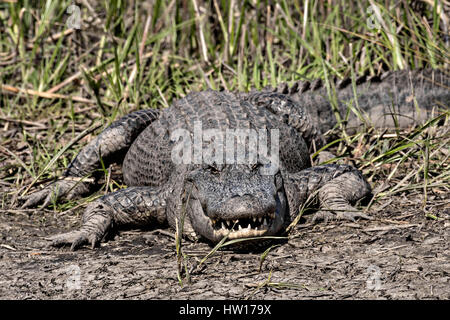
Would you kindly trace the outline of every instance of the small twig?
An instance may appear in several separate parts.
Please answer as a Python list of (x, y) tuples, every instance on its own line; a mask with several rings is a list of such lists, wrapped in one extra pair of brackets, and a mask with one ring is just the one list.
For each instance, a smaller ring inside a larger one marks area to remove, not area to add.
[(38, 91), (30, 89), (24, 89), (15, 87), (8, 85), (1, 85), (0, 88), (5, 91), (12, 93), (24, 94), (41, 97), (41, 98), (54, 99), (59, 99), (70, 100), (83, 103), (91, 104), (95, 104), (97, 103), (93, 100), (92, 100), (77, 96), (70, 96), (45, 92)]
[(10, 250), (14, 251), (18, 250), (17, 249), (11, 246), (4, 244), (0, 244), (0, 247), (3, 247)]
[(16, 119), (8, 118), (0, 116), (0, 120), (8, 122), (12, 122), (27, 125), (34, 126), (38, 127), (42, 129), (48, 129), (48, 127), (41, 123), (37, 122)]
[(168, 108), (169, 106), (169, 105), (162, 92), (160, 88), (158, 87), (160, 86), (156, 86), (156, 88), (163, 102), (165, 108)]
[(58, 91), (63, 87), (67, 85), (82, 76), (82, 72), (80, 71), (79, 71), (65, 80), (47, 91), (46, 92), (46, 93), (53, 94), (53, 93)]
[(363, 229), (362, 231), (367, 232), (386, 231), (388, 231), (396, 229), (410, 228), (420, 226), (417, 224), (401, 224), (397, 225), (394, 225), (380, 226)]
[(108, 193), (108, 189), (110, 184), (111, 178), (111, 166), (109, 166), (107, 170), (107, 178), (105, 187), (105, 191), (104, 194), (106, 195)]

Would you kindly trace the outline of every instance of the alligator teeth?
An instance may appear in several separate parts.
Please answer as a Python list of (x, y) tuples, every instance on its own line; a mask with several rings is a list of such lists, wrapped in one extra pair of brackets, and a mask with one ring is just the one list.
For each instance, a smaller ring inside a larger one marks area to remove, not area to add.
[(254, 220), (252, 221), (256, 223), (257, 218), (255, 217), (251, 218)]
[(262, 217), (259, 217), (258, 220), (260, 224), (262, 221)]
[(223, 228), (221, 229), (226, 229), (226, 226), (224, 222), (222, 221), (221, 227)]
[(263, 223), (264, 226), (267, 226), (268, 225), (267, 222), (266, 218), (264, 218)]
[(242, 226), (239, 224), (238, 226), (238, 230), (242, 230)]
[(237, 219), (233, 221), (235, 224), (236, 224), (240, 221)]
[(251, 227), (250, 222), (247, 227), (247, 229), (251, 229)]

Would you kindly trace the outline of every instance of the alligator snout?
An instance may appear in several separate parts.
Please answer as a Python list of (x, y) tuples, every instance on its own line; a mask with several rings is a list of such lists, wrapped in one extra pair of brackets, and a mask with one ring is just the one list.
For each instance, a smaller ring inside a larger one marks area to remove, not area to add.
[(219, 241), (225, 236), (231, 239), (266, 236), (276, 234), (282, 226), (286, 209), (286, 201), (282, 188), (282, 184), (277, 183), (277, 176), (260, 175), (258, 171), (251, 166), (237, 165), (231, 165), (222, 167), (221, 171), (207, 169), (198, 170), (187, 179), (187, 188), (190, 192), (189, 216), (195, 230), (202, 230), (201, 235), (215, 242)]
[(276, 198), (269, 199), (256, 195), (244, 194), (246, 195), (233, 195), (224, 201), (213, 203), (207, 207), (207, 211), (206, 213), (209, 218), (217, 220), (232, 220), (248, 218), (261, 218), (267, 216), (271, 216), (275, 214), (276, 206)]

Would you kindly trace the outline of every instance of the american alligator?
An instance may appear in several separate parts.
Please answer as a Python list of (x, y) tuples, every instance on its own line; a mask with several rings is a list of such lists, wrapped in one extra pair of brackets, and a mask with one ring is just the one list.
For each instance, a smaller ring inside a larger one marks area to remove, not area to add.
[[(354, 207), (357, 202), (371, 195), (371, 187), (358, 169), (348, 165), (334, 164), (311, 166), (310, 152), (324, 145), (323, 133), (336, 125), (336, 115), (345, 122), (348, 130), (368, 123), (377, 127), (406, 127), (430, 117), (432, 110), (448, 108), (450, 97), (450, 77), (442, 70), (393, 71), (382, 78), (366, 77), (355, 79), (356, 87), (349, 81), (321, 83), (299, 82), (290, 87), (283, 85), (277, 88), (243, 93), (211, 90), (191, 93), (162, 110), (151, 109), (136, 111), (113, 123), (82, 149), (66, 170), (63, 177), (42, 189), (27, 196), (23, 207), (31, 207), (43, 203), (46, 207), (52, 200), (63, 198), (69, 199), (88, 194), (96, 184), (101, 161), (122, 163), (123, 180), (128, 187), (105, 195), (90, 203), (84, 211), (81, 229), (50, 237), (54, 246), (70, 245), (73, 250), (85, 244), (95, 247), (114, 227), (164, 225), (174, 228), (184, 220), (183, 232), (186, 237), (216, 243), (226, 236), (230, 239), (270, 236), (282, 233), (298, 214), (301, 206), (310, 198), (315, 198), (318, 210), (312, 220), (371, 218)], [(246, 129), (244, 138), (231, 135), (232, 153), (221, 159), (225, 139), (216, 133), (237, 133), (236, 129)], [(233, 146), (238, 150), (244, 150), (244, 161), (237, 161)], [(338, 104), (333, 108), (329, 98), (333, 93)], [(250, 140), (259, 142), (257, 150)], [(213, 133), (214, 138), (208, 140), (208, 134)], [(268, 159), (277, 160), (274, 165)]]

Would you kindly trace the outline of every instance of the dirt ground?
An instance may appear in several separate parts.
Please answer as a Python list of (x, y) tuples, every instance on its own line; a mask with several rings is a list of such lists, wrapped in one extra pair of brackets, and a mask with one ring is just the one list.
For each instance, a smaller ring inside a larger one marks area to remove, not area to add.
[(198, 262), (212, 249), (208, 244), (183, 241), (183, 251), (186, 257), (190, 280), (182, 273), (183, 285), (178, 282), (175, 241), (171, 232), (156, 230), (133, 230), (123, 231), (94, 251), (85, 247), (73, 253), (66, 248), (50, 248), (44, 237), (80, 226), (80, 209), (63, 214), (47, 210), (1, 210), (0, 215), (0, 299), (450, 299), (450, 212), (447, 199), (439, 199), (434, 207), (428, 208), (437, 220), (425, 216), (416, 199), (400, 196), (373, 206), (370, 212), (375, 219), (371, 221), (322, 223), (314, 226), (303, 223), (290, 235), (290, 239), (273, 247), (262, 262), (262, 252), (244, 253), (223, 250), (216, 252), (199, 267)]

